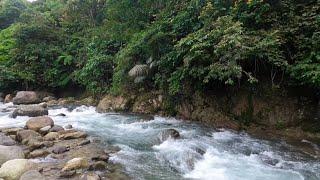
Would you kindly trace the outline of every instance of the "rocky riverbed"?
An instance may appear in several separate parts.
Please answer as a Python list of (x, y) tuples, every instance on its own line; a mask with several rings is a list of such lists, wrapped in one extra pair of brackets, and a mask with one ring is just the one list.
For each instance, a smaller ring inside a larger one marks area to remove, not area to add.
[[(9, 180), (24, 180), (65, 179), (78, 179), (89, 180), (110, 179), (129, 179), (122, 171), (122, 166), (109, 162), (110, 153), (119, 152), (119, 148), (111, 146), (104, 146), (99, 139), (89, 136), (86, 132), (75, 129), (69, 123), (63, 127), (55, 124), (54, 119), (48, 116), (48, 109), (46, 103), (36, 104), (31, 104), (43, 102), (35, 98), (32, 93), (28, 93), (23, 96), (18, 93), (16, 97), (11, 99), (6, 98), (7, 102), (13, 100), (16, 105), (9, 106), (5, 108), (0, 108), (1, 112), (12, 112), (11, 118), (16, 118), (21, 115), (27, 118), (25, 125), (21, 127), (8, 127), (0, 129), (0, 179)], [(64, 116), (64, 114), (58, 114), (58, 116)]]
[[(289, 145), (286, 140), (278, 138), (255, 138), (243, 132), (207, 127), (197, 123), (156, 116), (147, 117), (133, 114), (103, 113), (97, 113), (95, 106), (80, 106), (92, 103), (90, 98), (78, 101), (71, 98), (57, 100), (53, 97), (46, 97), (42, 99), (40, 104), (22, 104), (12, 103), (0, 104), (0, 114), (1, 140), (5, 157), (0, 159), (2, 164), (0, 173), (14, 174), (12, 179), (38, 179), (88, 179), (157, 179), (162, 180), (173, 179), (214, 179), (219, 180), (232, 179), (266, 179), (280, 180), (284, 179), (297, 180), (316, 180), (320, 179), (319, 144), (306, 136), (299, 140), (299, 144), (303, 144), (307, 147)], [(11, 179), (7, 177), (3, 179)]]

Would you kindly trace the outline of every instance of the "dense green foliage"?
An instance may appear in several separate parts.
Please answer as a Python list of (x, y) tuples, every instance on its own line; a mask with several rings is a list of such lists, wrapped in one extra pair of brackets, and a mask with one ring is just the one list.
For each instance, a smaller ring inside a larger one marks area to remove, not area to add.
[[(301, 1), (297, 0), (161, 0), (38, 0), (32, 3), (22, 0), (0, 0), (0, 85), (1, 89), (16, 88), (46, 88), (59, 89), (74, 85), (85, 88), (94, 94), (109, 92), (118, 93), (145, 88), (162, 90), (174, 95), (186, 89), (205, 91), (219, 87), (237, 86), (241, 84), (254, 84), (262, 81), (268, 82), (275, 87), (282, 85), (300, 85), (320, 89), (320, 0)], [(134, 79), (128, 76), (129, 69), (144, 63), (150, 67), (147, 76)]]

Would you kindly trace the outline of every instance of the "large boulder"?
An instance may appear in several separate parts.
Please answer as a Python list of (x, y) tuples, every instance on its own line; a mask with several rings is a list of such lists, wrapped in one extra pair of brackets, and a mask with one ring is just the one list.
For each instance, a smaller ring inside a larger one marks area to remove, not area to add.
[(39, 117), (35, 117), (30, 119), (26, 122), (26, 126), (28, 129), (33, 130), (39, 132), (41, 128), (43, 128), (47, 126), (53, 127), (54, 126), (54, 122), (50, 117), (46, 116), (43, 116)]
[(128, 108), (129, 101), (125, 98), (121, 96), (117, 96), (117, 97), (109, 95), (107, 95), (100, 101), (96, 109), (98, 113), (104, 113), (110, 111), (124, 111), (128, 110), (129, 106)]
[(22, 130), (17, 132), (17, 137), (16, 137), (19, 142), (21, 142), (27, 140), (33, 139), (37, 139), (41, 138), (41, 135), (35, 131), (31, 130)]
[(6, 146), (0, 145), (0, 165), (6, 162), (6, 161), (14, 159), (18, 159), (25, 158), (25, 156), (22, 148), (17, 146)]
[(75, 158), (67, 162), (63, 169), (61, 170), (64, 171), (68, 171), (87, 168), (89, 167), (89, 164), (87, 160), (83, 158)]
[(12, 146), (16, 144), (16, 142), (11, 138), (7, 136), (2, 133), (0, 133), (0, 145), (8, 146)]
[(27, 116), (32, 117), (43, 116), (48, 115), (48, 109), (47, 109), (45, 104), (40, 104), (42, 105), (28, 105), (20, 106), (12, 113), (12, 117), (15, 118), (18, 116)]
[(4, 103), (8, 103), (12, 102), (13, 96), (12, 94), (7, 94), (4, 99)]
[(40, 173), (38, 172), (40, 171), (35, 170), (32, 170), (25, 172), (20, 178), (19, 180), (45, 180), (45, 177)]
[(19, 91), (13, 99), (13, 103), (16, 104), (36, 104), (41, 102), (41, 100), (38, 96), (36, 92), (32, 91)]
[(158, 138), (160, 141), (161, 142), (165, 141), (170, 138), (175, 139), (179, 138), (180, 137), (180, 133), (177, 130), (173, 129), (166, 129), (162, 131), (161, 131), (158, 136)]
[(6, 180), (17, 180), (26, 172), (32, 169), (36, 168), (36, 164), (29, 160), (25, 159), (13, 159), (15, 160), (10, 160), (3, 164), (0, 169), (0, 178), (2, 178)]

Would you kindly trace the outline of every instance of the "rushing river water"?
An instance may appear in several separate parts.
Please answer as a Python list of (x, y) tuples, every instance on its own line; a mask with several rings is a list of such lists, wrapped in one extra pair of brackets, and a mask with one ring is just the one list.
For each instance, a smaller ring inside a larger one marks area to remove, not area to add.
[[(315, 157), (308, 156), (282, 141), (276, 142), (256, 139), (244, 133), (238, 133), (226, 130), (216, 130), (202, 126), (198, 124), (166, 118), (156, 117), (152, 120), (145, 121), (141, 116), (134, 115), (110, 114), (100, 114), (95, 112), (95, 108), (82, 106), (74, 109), (61, 108), (49, 110), (49, 114), (54, 120), (56, 124), (61, 125), (71, 124), (76, 128), (81, 129), (94, 136), (101, 138), (104, 143), (115, 145), (119, 146), (122, 150), (112, 156), (110, 160), (123, 165), (127, 174), (134, 179), (147, 179), (154, 180), (161, 179), (165, 180), (188, 179), (229, 180), (320, 180), (320, 160)], [(23, 127), (28, 117), (20, 117), (13, 119), (9, 117), (12, 109), (7, 112), (1, 112), (2, 109), (8, 108), (11, 104), (0, 104), (0, 127)], [(169, 128), (173, 128), (179, 131), (182, 137), (181, 139), (170, 139), (163, 142), (159, 142), (158, 137), (159, 132)], [(63, 117), (54, 116), (62, 112), (67, 115)]]

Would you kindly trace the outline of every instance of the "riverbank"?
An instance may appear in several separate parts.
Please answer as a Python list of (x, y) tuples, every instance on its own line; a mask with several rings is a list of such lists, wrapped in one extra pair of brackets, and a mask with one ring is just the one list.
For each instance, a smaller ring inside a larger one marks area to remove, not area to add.
[[(175, 117), (179, 119), (198, 122), (209, 127), (218, 128), (231, 129), (237, 131), (244, 131), (259, 138), (275, 140), (283, 140), (299, 146), (313, 149), (313, 146), (306, 142), (312, 142), (319, 145), (320, 143), (319, 123), (320, 115), (319, 105), (311, 96), (299, 97), (295, 94), (293, 95), (288, 92), (278, 91), (273, 92), (257, 91), (251, 94), (248, 90), (244, 90), (240, 93), (234, 94), (231, 92), (216, 93), (207, 96), (196, 92), (193, 96), (185, 97), (175, 103), (161, 92), (154, 92), (121, 96), (106, 95), (100, 98), (94, 98), (90, 96), (83, 98), (77, 98), (71, 97), (56, 99), (53, 94), (42, 92), (38, 94), (40, 101), (46, 102), (49, 107), (64, 106), (78, 106), (83, 105), (96, 107), (96, 111), (102, 113), (113, 112), (132, 113), (145, 115), (150, 117), (154, 115)], [(14, 95), (7, 95), (11, 101)]]
[[(123, 173), (123, 169), (120, 164), (116, 164), (109, 161), (111, 154), (118, 152), (120, 149), (114, 146), (104, 144), (98, 137), (88, 135), (85, 131), (74, 128), (71, 124), (57, 125), (54, 120), (67, 115), (61, 113), (51, 116), (47, 116), (52, 109), (48, 109), (46, 104), (16, 105), (9, 104), (0, 106), (1, 123), (0, 121), (0, 179), (8, 180), (51, 179), (63, 179), (86, 180), (91, 179), (95, 180), (106, 179), (130, 179), (127, 175)], [(18, 110), (21, 114), (22, 112), (30, 114), (23, 114), (13, 117), (13, 115)], [(39, 108), (43, 108), (43, 114), (35, 113)], [(21, 123), (15, 123), (17, 117)], [(10, 125), (2, 124), (11, 121)], [(23, 115), (35, 116), (29, 117)]]

